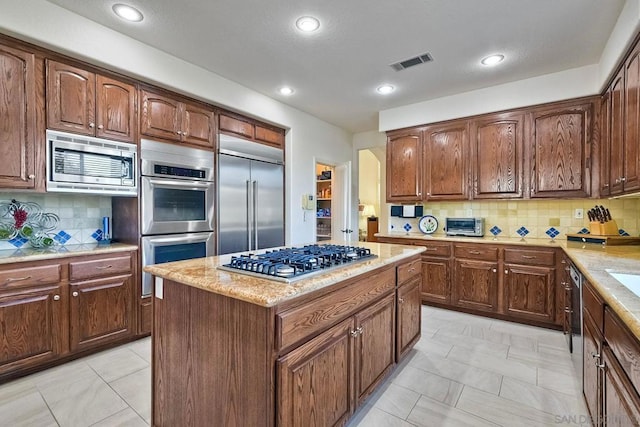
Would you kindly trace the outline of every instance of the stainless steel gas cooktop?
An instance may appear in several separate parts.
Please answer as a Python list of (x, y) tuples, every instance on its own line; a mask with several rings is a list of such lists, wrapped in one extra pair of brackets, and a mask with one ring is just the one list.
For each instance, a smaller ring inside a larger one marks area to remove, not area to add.
[(376, 257), (369, 249), (363, 247), (325, 244), (326, 245), (311, 245), (273, 250), (258, 254), (251, 253), (231, 257), (231, 262), (217, 267), (222, 270), (240, 273), (287, 283), (306, 277), (315, 273), (320, 273), (337, 268)]

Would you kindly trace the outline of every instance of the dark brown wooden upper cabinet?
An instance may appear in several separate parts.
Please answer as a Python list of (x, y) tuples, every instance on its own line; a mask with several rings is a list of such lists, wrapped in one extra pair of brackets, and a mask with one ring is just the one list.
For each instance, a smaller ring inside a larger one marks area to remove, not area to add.
[(417, 130), (409, 133), (389, 133), (387, 138), (386, 159), (386, 196), (387, 202), (402, 202), (407, 201), (416, 202), (422, 200), (422, 136), (421, 131)]
[(424, 176), (423, 181), (423, 188), (424, 200), (448, 200), (467, 199), (469, 194), (469, 151), (468, 120), (461, 120), (452, 123), (427, 127), (424, 132), (423, 165)]
[(624, 135), (624, 172), (620, 180), (622, 181), (624, 192), (632, 191), (640, 189), (640, 42), (634, 48), (625, 63), (624, 117), (625, 130)]
[(213, 148), (213, 143), (215, 124), (213, 111), (205, 106), (176, 99), (170, 96), (142, 89), (141, 94), (141, 134), (170, 141), (193, 144), (208, 148)]
[[(36, 81), (36, 59), (34, 54), (29, 52), (0, 44), (0, 112), (0, 156), (2, 160), (2, 168), (0, 168), (0, 188), (7, 189), (36, 189), (36, 142), (44, 138), (44, 130), (38, 132), (36, 105), (37, 96)], [(38, 177), (44, 182), (44, 167)]]
[(591, 132), (593, 113), (593, 102), (581, 100), (576, 102), (562, 103), (533, 110), (530, 116), (531, 120), (530, 128), (531, 132), (529, 143), (529, 155), (531, 175), (530, 182), (530, 198), (573, 197), (588, 197), (590, 193), (590, 182)]
[(618, 73), (611, 84), (605, 96), (608, 109), (607, 113), (608, 119), (607, 140), (603, 147), (600, 165), (606, 181), (601, 186), (609, 184), (609, 192), (601, 195), (613, 195), (621, 193), (624, 189), (623, 182), (621, 179), (624, 175), (624, 108), (624, 67)]
[(243, 117), (234, 117), (228, 113), (219, 113), (219, 130), (225, 133), (235, 134), (252, 141), (282, 149), (284, 149), (285, 141), (285, 131), (279, 128), (266, 125), (262, 125), (251, 119)]
[(514, 198), (523, 198), (523, 164), (524, 114), (517, 114), (503, 113), (483, 117), (471, 123), (471, 143), (472, 149), (471, 162), (473, 166), (473, 199)]
[(135, 110), (136, 89), (133, 85), (66, 64), (51, 60), (47, 60), (47, 82), (46, 89), (47, 111), (47, 128), (92, 136), (107, 138), (128, 142), (135, 142), (135, 125), (136, 121)]

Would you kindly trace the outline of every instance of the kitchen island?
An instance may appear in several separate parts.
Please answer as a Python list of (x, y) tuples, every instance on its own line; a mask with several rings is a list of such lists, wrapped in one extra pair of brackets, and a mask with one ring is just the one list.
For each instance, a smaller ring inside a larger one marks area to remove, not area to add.
[(423, 247), (369, 243), (358, 243), (378, 256), (346, 265), (289, 284), (220, 270), (218, 266), (229, 262), (230, 255), (189, 260), (145, 267), (155, 278), (154, 319), (152, 336), (153, 358), (152, 366), (153, 426), (201, 426), (343, 425), (360, 405), (388, 375), (420, 336), (420, 254)]

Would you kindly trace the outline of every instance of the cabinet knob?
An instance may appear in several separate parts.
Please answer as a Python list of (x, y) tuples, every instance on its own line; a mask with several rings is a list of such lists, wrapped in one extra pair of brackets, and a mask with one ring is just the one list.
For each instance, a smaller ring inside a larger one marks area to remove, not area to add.
[(596, 352), (592, 352), (589, 354), (593, 357), (591, 358), (600, 358), (600, 354), (594, 353)]
[(60, 300), (60, 295), (54, 295), (53, 299), (55, 300), (53, 301), (57, 301)]
[(508, 269), (505, 269), (504, 272), (505, 276), (507, 274), (509, 274), (509, 273)]
[(498, 269), (494, 268), (492, 269), (493, 273), (496, 273), (498, 271), (496, 270)]
[(73, 297), (78, 297), (79, 293), (76, 291), (75, 290), (72, 294)]
[(362, 335), (363, 333), (363, 328), (364, 327), (360, 326), (355, 330), (357, 331), (359, 335)]
[(570, 313), (572, 312), (570, 308), (565, 308), (564, 311), (566, 313)]
[(606, 369), (606, 365), (605, 363), (599, 364), (596, 360), (595, 366), (599, 369), (605, 370)]
[(626, 177), (621, 177), (620, 180), (622, 182), (626, 182)]
[(105, 128), (104, 127), (103, 125), (98, 125), (98, 127), (97, 128), (101, 130)]
[(92, 122), (88, 124), (89, 128), (94, 128), (95, 126), (96, 125)]
[(404, 298), (400, 297), (398, 299), (399, 304), (400, 303), (404, 303)]
[(607, 183), (603, 185), (603, 188), (609, 188), (609, 184)]
[(358, 330), (354, 330), (350, 332), (350, 335), (355, 338), (356, 337), (358, 336)]
[(28, 175), (28, 178), (31, 179), (35, 179), (36, 175), (35, 177), (35, 174), (32, 174)]

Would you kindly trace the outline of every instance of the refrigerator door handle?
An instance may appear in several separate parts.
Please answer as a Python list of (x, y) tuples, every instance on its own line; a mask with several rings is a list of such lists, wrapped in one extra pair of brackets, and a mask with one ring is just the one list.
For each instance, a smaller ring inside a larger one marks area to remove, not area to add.
[(251, 203), (251, 181), (247, 179), (246, 183), (246, 187), (247, 191), (246, 196), (247, 220), (247, 242), (248, 250), (253, 250), (252, 243), (252, 234), (251, 236), (253, 209)]
[(259, 248), (258, 239), (257, 213), (257, 192), (258, 194), (257, 187), (258, 182), (255, 179), (252, 184), (253, 184), (253, 226), (255, 251)]

